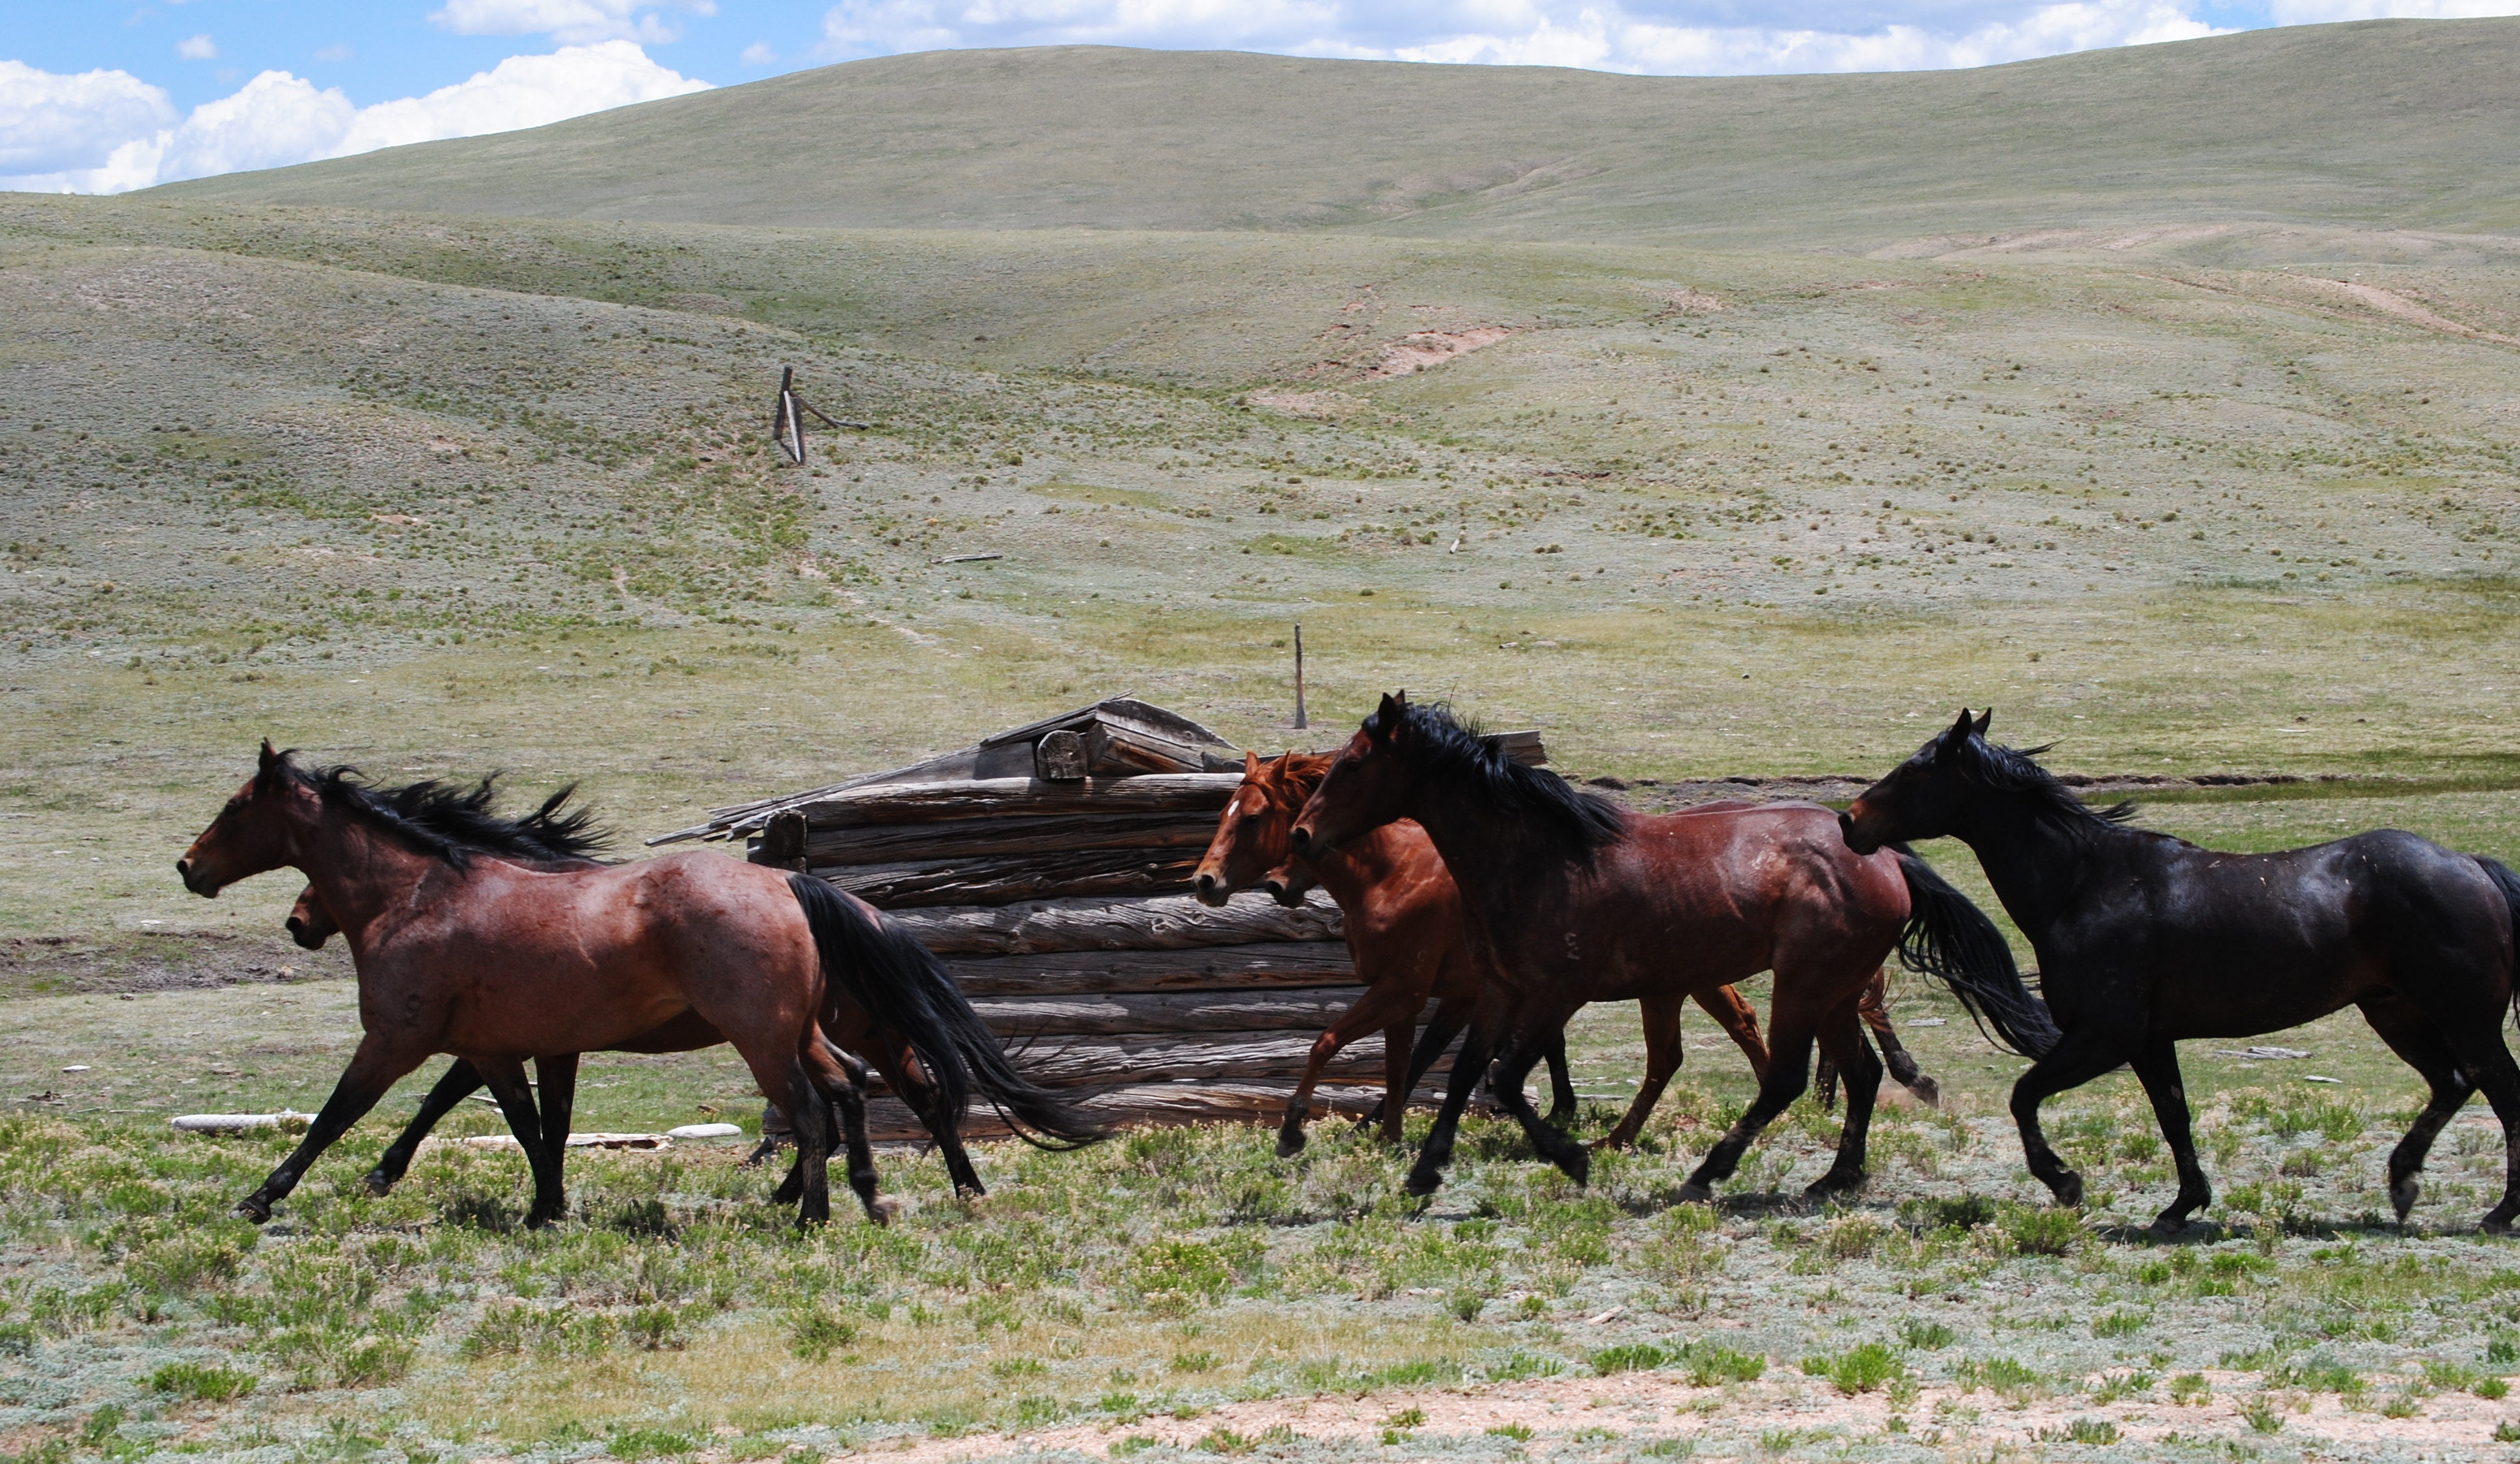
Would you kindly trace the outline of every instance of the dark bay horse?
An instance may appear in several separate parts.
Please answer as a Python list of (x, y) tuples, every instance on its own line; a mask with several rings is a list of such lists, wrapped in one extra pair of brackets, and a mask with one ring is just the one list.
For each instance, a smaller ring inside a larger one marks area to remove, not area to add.
[(2299, 1026), (2354, 1003), (2381, 1038), (2427, 1081), (2432, 1097), (2388, 1162), (2389, 1194), (2402, 1222), (2418, 1196), (2417, 1176), (2438, 1131), (2481, 1087), (2506, 1131), (2506, 1191), (2482, 1223), (2487, 1232), (2505, 1231), (2520, 1209), (2520, 1079), (2500, 1028), (2515, 997), (2515, 921), (2520, 921), (2520, 877), (2496, 861), (2453, 853), (2408, 833), (2385, 829), (2281, 854), (2249, 855), (2209, 852), (2168, 835), (2124, 826), (2131, 804), (2093, 811), (2034, 761), (2037, 753), (1989, 743), (1990, 714), (1958, 720), (1855, 801), (1841, 820), (1845, 841), (1859, 852), (1909, 839), (1955, 836), (1975, 851), (2001, 902), (2037, 950), (2048, 1002), (2063, 1036), (2017, 1080), (2010, 1102), (2031, 1170), (2062, 1204), (2079, 1204), (2083, 1183), (2044, 1140), (2037, 1112), (2044, 1099), (2126, 1064), (2135, 1068), (2176, 1160), (2181, 1187), (2154, 1229), (2170, 1234), (2212, 1198), (2195, 1153), (2175, 1043), (2182, 1038), (2247, 1038)]
[(436, 1051), (469, 1058), (501, 1100), (536, 1171), (537, 1194), (558, 1190), (521, 1065), (540, 1054), (608, 1049), (691, 1013), (733, 1042), (765, 1096), (788, 1111), (797, 1129), (799, 1220), (829, 1219), (827, 1173), (835, 1109), (847, 1133), (850, 1182), (871, 1216), (880, 1219), (863, 1126), (863, 1096), (821, 1025), (829, 993), (843, 992), (908, 1040), (957, 1114), (975, 1089), (1017, 1123), (1060, 1141), (1097, 1137), (1092, 1125), (1015, 1074), (940, 963), (894, 922), (823, 882), (702, 853), (595, 868), (540, 869), (493, 855), (403, 816), (393, 797), (343, 769), (308, 771), (265, 742), (258, 769), (177, 864), (187, 888), (208, 897), (234, 881), (288, 865), (305, 873), (350, 946), (359, 973), (364, 1039), (298, 1148), (238, 1209), (263, 1220), (313, 1162), (397, 1080)]
[[(1460, 892), (1433, 844), (1416, 823), (1403, 820), (1369, 831), (1313, 860), (1292, 857), (1289, 840), (1296, 815), (1335, 759), (1335, 754), (1287, 754), (1267, 762), (1246, 751), (1244, 780), (1221, 817), (1217, 834), (1194, 873), (1194, 894), (1205, 904), (1222, 907), (1233, 892), (1263, 880), (1280, 903), (1300, 903), (1305, 883), (1319, 883), (1341, 909), (1344, 937), (1367, 992), (1317, 1040), (1284, 1116), (1278, 1147), (1281, 1158), (1300, 1151), (1312, 1094), (1328, 1060), (1353, 1041), (1376, 1029), (1385, 1033), (1386, 1094), (1378, 1113), (1385, 1141), (1399, 1142), (1408, 1094), (1470, 1018), (1483, 982), (1464, 936)], [(1649, 1076), (1625, 1118), (1601, 1144), (1621, 1148), (1633, 1140), (1679, 1059), (1679, 1008), (1658, 998), (1643, 1003)], [(1763, 1075), (1769, 1060), (1755, 1012), (1731, 987), (1693, 994)], [(1551, 1077), (1552, 1126), (1570, 1120), (1576, 1107), (1561, 1038), (1543, 1052)], [(1413, 1052), (1415, 1020), (1429, 998), (1438, 1003)]]
[[(842, 992), (828, 995), (825, 1034), (846, 1064), (862, 1051), (923, 1124), (939, 1149), (958, 1195), (972, 1199), (987, 1193), (960, 1137), (960, 1114), (945, 1113), (941, 1091), (925, 1080), (906, 1041), (878, 1025)], [(487, 1082), (470, 1060), (458, 1057), (425, 1095), (414, 1117), (363, 1179), (371, 1194), (384, 1195), (406, 1175), (421, 1143), (443, 1118)], [(547, 1149), (559, 1145), (551, 1160), (555, 1180), (562, 1170), (580, 1053), (538, 1055), (536, 1094), (540, 1133)], [(611, 1049), (648, 1055), (698, 1051), (725, 1043), (725, 1037), (695, 1013), (687, 1012)], [(294, 904), (285, 925), (299, 947), (318, 951), (339, 930), (310, 884)], [(538, 1193), (525, 1222), (532, 1228), (565, 1213), (565, 1192)], [(517, 855), (536, 868), (600, 867), (592, 860), (533, 858), (528, 850)], [(793, 1166), (777, 1193), (782, 1203), (792, 1203), (801, 1175)], [(754, 1160), (766, 1157), (772, 1146), (766, 1142)], [(865, 1078), (852, 1069), (851, 1078), (864, 1087)]]
[(1751, 1106), (1696, 1169), (1683, 1194), (1705, 1200), (1762, 1130), (1807, 1087), (1815, 1039), (1831, 1053), (1846, 1081), (1847, 1110), (1836, 1161), (1811, 1191), (1829, 1194), (1863, 1183), (1867, 1133), (1881, 1071), (1857, 1014), (1864, 991), (1892, 950), (1975, 996), (2002, 1027), (2041, 1018), (1992, 923), (1911, 854), (1855, 856), (1837, 835), (1834, 814), (1814, 804), (1773, 804), (1730, 812), (1644, 817), (1572, 788), (1553, 774), (1522, 766), (1438, 705), (1416, 705), (1385, 695), (1301, 811), (1290, 839), (1308, 858), (1398, 818), (1417, 821), (1432, 839), (1462, 890), (1467, 937), (1489, 979), (1437, 1122), (1408, 1180), (1411, 1193), (1430, 1194), (1451, 1155), (1460, 1114), (1491, 1052), (1497, 1053), (1496, 1094), (1543, 1154), (1579, 1181), (1589, 1175), (1588, 1151), (1540, 1122), (1521, 1092), (1522, 1078), (1574, 1012), (1589, 1001), (1678, 998), (1775, 971), (1770, 1068)]

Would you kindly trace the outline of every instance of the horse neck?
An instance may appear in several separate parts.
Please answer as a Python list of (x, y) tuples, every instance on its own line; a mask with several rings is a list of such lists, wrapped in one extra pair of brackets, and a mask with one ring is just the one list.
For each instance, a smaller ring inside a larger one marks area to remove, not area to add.
[(394, 908), (413, 905), (415, 892), (433, 870), (446, 867), (443, 859), (416, 851), (362, 821), (326, 806), (318, 817), (304, 820), (295, 837), (293, 865), (305, 874), (355, 954), (362, 947), (371, 926)]
[(1383, 825), (1351, 840), (1327, 855), (1307, 861), (1317, 880), (1344, 913), (1355, 914), (1361, 909), (1373, 887), (1389, 876), (1398, 864), (1407, 838), (1395, 825)]
[(1556, 831), (1534, 827), (1532, 819), (1497, 807), (1485, 790), (1464, 778), (1438, 777), (1419, 779), (1399, 814), (1423, 828), (1472, 908), (1482, 905), (1481, 895), (1509, 894), (1547, 866), (1562, 867), (1579, 862), (1565, 853)]
[(2035, 795), (1972, 789), (1971, 803), (1954, 833), (1976, 854), (1990, 884), (2006, 911), (2036, 945), (2067, 911), (2090, 875), (2099, 845), (2120, 835), (2119, 829), (2088, 821), (2064, 819), (2041, 807)]

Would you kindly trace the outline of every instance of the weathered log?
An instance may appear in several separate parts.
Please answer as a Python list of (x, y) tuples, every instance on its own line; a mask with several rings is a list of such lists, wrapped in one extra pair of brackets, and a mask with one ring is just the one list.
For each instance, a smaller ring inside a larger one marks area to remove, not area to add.
[[(1018, 1070), (1041, 1086), (1057, 1087), (1152, 1082), (1291, 1079), (1303, 1072), (1318, 1030), (1209, 1037), (1168, 1034), (1057, 1037), (1009, 1043), (1009, 1056)], [(1325, 1071), (1339, 1074), (1381, 1074), (1382, 1043), (1379, 1033), (1360, 1038), (1333, 1057)]]
[(931, 951), (941, 955), (998, 955), (1067, 952), (1147, 952), (1283, 941), (1306, 942), (1338, 939), (1342, 930), (1338, 909), (1323, 899), (1294, 909), (1281, 908), (1264, 896), (1245, 893), (1220, 909), (1208, 909), (1186, 895), (1117, 899), (1061, 899), (967, 909), (907, 909), (894, 916)]
[(1138, 848), (1083, 851), (1067, 855), (1014, 855), (872, 865), (838, 865), (811, 867), (811, 872), (881, 909), (946, 906), (989, 906), (1060, 897), (1167, 894), (1188, 889), (1199, 856), (1198, 850)]
[[(1200, 852), (1213, 840), (1218, 819), (1204, 812), (1186, 816), (1167, 813), (965, 820), (946, 822), (846, 828), (805, 832), (799, 854), (814, 866), (966, 859), (978, 856), (1050, 855), (1107, 849), (1170, 849)], [(773, 838), (788, 825), (785, 815), (775, 819), (763, 842), (764, 854), (771, 852)], [(760, 863), (780, 863), (777, 857), (755, 859)]]
[(1090, 763), (1082, 735), (1073, 731), (1058, 730), (1045, 734), (1034, 750), (1035, 777), (1048, 781), (1082, 781), (1088, 776)]
[(1238, 773), (1157, 774), (1071, 782), (1051, 782), (1033, 778), (999, 777), (948, 783), (874, 785), (842, 791), (823, 800), (795, 805), (812, 830), (1007, 816), (1031, 817), (1076, 814), (1174, 813), (1220, 812), (1241, 780)]
[(1316, 1036), (1346, 1012), (1366, 990), (1358, 985), (1285, 990), (1136, 994), (1112, 994), (975, 999), (971, 1005), (996, 1034), (1011, 1043), (1050, 1037), (1299, 1031)]
[(1089, 773), (1102, 777), (1157, 774), (1197, 773), (1206, 766), (1200, 746), (1120, 718), (1107, 717), (1097, 720), (1081, 731)]
[(1356, 975), (1345, 942), (1311, 940), (1169, 950), (1075, 951), (998, 956), (948, 958), (947, 967), (968, 997), (1073, 997), (1106, 993), (1286, 990), (1354, 986)]

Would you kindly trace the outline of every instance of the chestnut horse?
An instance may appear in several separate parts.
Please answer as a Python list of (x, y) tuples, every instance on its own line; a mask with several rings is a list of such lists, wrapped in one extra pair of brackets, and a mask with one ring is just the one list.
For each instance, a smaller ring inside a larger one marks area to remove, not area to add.
[[(1280, 903), (1301, 903), (1303, 884), (1319, 882), (1343, 912), (1343, 934), (1366, 992), (1316, 1041), (1284, 1117), (1277, 1151), (1282, 1158), (1301, 1151), (1311, 1097), (1328, 1060), (1368, 1032), (1382, 1030), (1385, 1038), (1386, 1090), (1378, 1115), (1386, 1141), (1400, 1141), (1407, 1096), (1469, 1018), (1482, 983), (1463, 936), (1460, 891), (1423, 830), (1407, 820), (1381, 826), (1316, 860), (1295, 859), (1288, 845), (1295, 815), (1332, 764), (1336, 754), (1284, 754), (1270, 763), (1246, 751), (1244, 777), (1193, 877), (1195, 897), (1212, 908), (1225, 905), (1232, 893), (1263, 878)], [(1622, 1148), (1633, 1140), (1678, 1060), (1679, 1008), (1643, 1003), (1649, 1074), (1625, 1119), (1599, 1143)], [(1754, 1011), (1730, 986), (1695, 995), (1762, 1074), (1769, 1059)], [(1546, 1049), (1553, 1099), (1549, 1123), (1562, 1123), (1576, 1106), (1561, 1041)], [(1416, 1019), (1429, 998), (1438, 1003), (1414, 1053), (1412, 1041)]]
[(2195, 1153), (2175, 1042), (2185, 1037), (2241, 1038), (2281, 1031), (2357, 1004), (2375, 1033), (2427, 1081), (2432, 1096), (2387, 1163), (2390, 1198), (2402, 1222), (2418, 1196), (2417, 1176), (2438, 1131), (2480, 1087), (2504, 1130), (2506, 1187), (2482, 1228), (2499, 1234), (2520, 1217), (2520, 1075), (2500, 1029), (2520, 988), (2520, 876), (2494, 860), (2456, 853), (2401, 830), (2370, 831), (2313, 847), (2260, 855), (2211, 852), (2164, 834), (2122, 826), (2133, 805), (2092, 810), (2024, 751), (1989, 742), (1991, 714), (1960, 718), (1856, 800), (1841, 819), (1845, 842), (1859, 851), (1909, 838), (1955, 836), (1974, 851), (1999, 898), (2035, 948), (2061, 1036), (2015, 1083), (2010, 1102), (2031, 1170), (2063, 1205), (2079, 1203), (2083, 1181), (2046, 1143), (2037, 1113), (2045, 1098), (2128, 1064), (2136, 1071), (2175, 1158), (2180, 1189), (2154, 1221), (2155, 1233), (2175, 1233), (2212, 1194)]
[(1751, 1105), (1693, 1172), (1682, 1197), (1706, 1200), (1761, 1131), (1807, 1087), (1815, 1039), (1833, 1056), (1846, 1083), (1847, 1111), (1835, 1163), (1810, 1189), (1822, 1195), (1864, 1183), (1867, 1134), (1881, 1072), (1857, 1011), (1866, 988), (1892, 950), (1970, 993), (2002, 1022), (2039, 1012), (1992, 923), (1912, 854), (1856, 856), (1836, 833), (1836, 815), (1819, 805), (1783, 803), (1719, 813), (1640, 816), (1519, 763), (1438, 705), (1384, 696), (1300, 812), (1290, 841), (1309, 858), (1399, 818), (1422, 825), (1461, 887), (1468, 944), (1489, 977), (1438, 1118), (1407, 1183), (1413, 1195), (1432, 1193), (1451, 1155), (1461, 1111), (1494, 1052), (1496, 1098), (1518, 1120), (1537, 1150), (1580, 1182), (1589, 1176), (1589, 1152), (1541, 1122), (1520, 1089), (1523, 1078), (1574, 1012), (1590, 1001), (1680, 998), (1774, 970), (1770, 1067)]
[(308, 1166), (400, 1079), (434, 1051), (470, 1058), (498, 1096), (535, 1167), (538, 1195), (559, 1189), (521, 1069), (527, 1057), (609, 1048), (690, 1013), (735, 1043), (764, 1095), (789, 1112), (797, 1130), (799, 1221), (826, 1220), (834, 1108), (847, 1131), (850, 1183), (871, 1216), (880, 1220), (859, 1088), (820, 1024), (829, 992), (842, 991), (907, 1039), (956, 1113), (975, 1088), (1022, 1127), (1074, 1142), (1099, 1136), (1088, 1122), (1015, 1074), (941, 965), (895, 922), (823, 882), (707, 854), (677, 855), (627, 865), (547, 871), (493, 855), (406, 817), (393, 790), (371, 787), (348, 769), (306, 770), (265, 742), (258, 768), (176, 865), (188, 890), (211, 898), (229, 883), (288, 865), (304, 872), (342, 930), (358, 967), (364, 1038), (302, 1142), (238, 1209), (258, 1222), (294, 1187)]

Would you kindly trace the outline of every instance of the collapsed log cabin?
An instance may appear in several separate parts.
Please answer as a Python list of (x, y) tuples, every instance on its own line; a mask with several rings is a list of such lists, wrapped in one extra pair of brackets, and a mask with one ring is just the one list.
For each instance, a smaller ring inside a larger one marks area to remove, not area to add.
[[(1004, 732), (919, 765), (713, 812), (706, 822), (651, 840), (743, 839), (752, 862), (811, 872), (893, 913), (941, 958), (1021, 1069), (1043, 1086), (1073, 1090), (1088, 1110), (1114, 1124), (1276, 1120), (1317, 1036), (1361, 994), (1334, 905), (1318, 892), (1306, 907), (1286, 910), (1255, 891), (1212, 910), (1189, 896), (1191, 876), (1241, 776), (1239, 756), (1199, 724), (1135, 698), (1116, 697)], [(1354, 1043), (1332, 1061), (1314, 1108), (1362, 1113), (1381, 1097), (1382, 1043), (1378, 1035)], [(914, 1139), (922, 1132), (904, 1105), (881, 1093), (869, 1114), (878, 1136)], [(1516, 757), (1546, 761), (1537, 732), (1505, 734)], [(972, 1131), (990, 1132), (995, 1115), (973, 1113)]]

